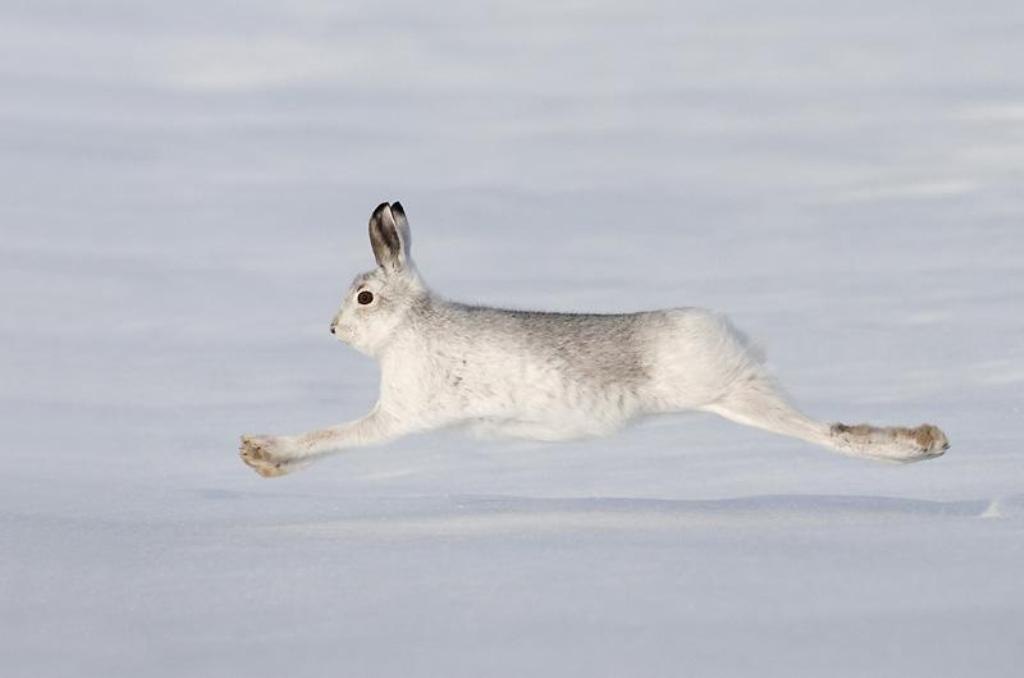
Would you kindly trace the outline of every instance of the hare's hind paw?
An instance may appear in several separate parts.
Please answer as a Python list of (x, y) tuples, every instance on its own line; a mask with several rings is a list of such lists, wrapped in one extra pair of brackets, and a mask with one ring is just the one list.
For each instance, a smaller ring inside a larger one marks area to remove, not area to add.
[(296, 470), (300, 465), (281, 453), (281, 444), (279, 439), (269, 436), (258, 436), (242, 435), (239, 451), (241, 460), (261, 476), (267, 478), (280, 476)]
[(937, 426), (925, 424), (912, 428), (906, 427), (877, 427), (866, 424), (850, 425), (836, 423), (831, 426), (830, 433), (838, 448), (850, 451), (858, 456), (863, 456), (902, 463), (910, 463), (942, 456), (950, 446), (947, 437)]

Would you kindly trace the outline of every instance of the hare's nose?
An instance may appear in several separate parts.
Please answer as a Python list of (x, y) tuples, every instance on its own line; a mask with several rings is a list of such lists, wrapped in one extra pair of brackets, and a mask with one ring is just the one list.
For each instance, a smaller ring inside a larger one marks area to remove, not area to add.
[(336, 330), (336, 326), (333, 324), (331, 324), (330, 327), (330, 332), (333, 336), (334, 335)]

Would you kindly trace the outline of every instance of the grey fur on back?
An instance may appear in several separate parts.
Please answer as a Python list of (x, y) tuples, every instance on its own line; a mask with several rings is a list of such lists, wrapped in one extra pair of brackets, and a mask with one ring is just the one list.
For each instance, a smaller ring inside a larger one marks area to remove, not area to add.
[(454, 333), (461, 334), (470, 346), (502, 347), (512, 356), (528, 357), (550, 364), (568, 379), (603, 386), (615, 384), (625, 387), (639, 387), (648, 377), (643, 351), (643, 320), (649, 313), (615, 314), (573, 314), (505, 309), (448, 302), (435, 298), (430, 298), (413, 308), (413, 313), (431, 318), (422, 325), (427, 332), (437, 331), (439, 338)]
[(403, 324), (410, 335), (435, 345), (457, 346), (469, 356), (498, 352), (513, 360), (539, 361), (557, 367), (565, 378), (600, 385), (614, 384), (627, 387), (638, 387), (664, 375), (657, 364), (659, 347), (686, 350), (689, 345), (700, 351), (713, 347), (742, 367), (758, 365), (760, 354), (752, 350), (745, 336), (733, 327), (724, 316), (701, 308), (676, 308), (617, 314), (572, 313), (520, 310), (453, 302), (423, 289), (409, 308)]

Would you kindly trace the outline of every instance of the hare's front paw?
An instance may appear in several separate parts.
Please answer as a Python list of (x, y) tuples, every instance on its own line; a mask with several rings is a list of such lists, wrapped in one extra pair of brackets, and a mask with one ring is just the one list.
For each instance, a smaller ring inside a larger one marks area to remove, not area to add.
[(288, 440), (283, 438), (270, 436), (242, 435), (239, 452), (243, 462), (252, 468), (260, 475), (264, 477), (274, 477), (286, 474), (299, 467), (288, 453)]

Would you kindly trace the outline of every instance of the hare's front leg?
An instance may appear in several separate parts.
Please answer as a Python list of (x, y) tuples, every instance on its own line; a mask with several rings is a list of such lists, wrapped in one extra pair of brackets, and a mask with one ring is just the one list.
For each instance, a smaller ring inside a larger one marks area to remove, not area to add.
[(243, 461), (263, 477), (274, 477), (286, 474), (304, 467), (316, 458), (354, 447), (371, 445), (384, 442), (401, 434), (403, 430), (393, 418), (385, 416), (376, 410), (362, 419), (336, 426), (295, 436), (277, 436), (243, 435), (241, 439), (240, 454)]

